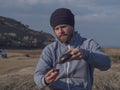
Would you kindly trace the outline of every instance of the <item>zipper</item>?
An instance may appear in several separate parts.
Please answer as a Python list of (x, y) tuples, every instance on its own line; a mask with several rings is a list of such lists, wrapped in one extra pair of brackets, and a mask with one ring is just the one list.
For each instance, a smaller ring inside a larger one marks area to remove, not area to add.
[[(67, 83), (68, 90), (70, 90), (69, 79), (69, 75), (68, 74), (69, 74), (70, 62), (67, 62)], [(68, 45), (68, 49), (71, 49), (70, 45)]]
[(68, 76), (69, 72), (70, 62), (67, 62), (67, 82), (68, 90), (70, 90), (69, 81), (69, 77)]

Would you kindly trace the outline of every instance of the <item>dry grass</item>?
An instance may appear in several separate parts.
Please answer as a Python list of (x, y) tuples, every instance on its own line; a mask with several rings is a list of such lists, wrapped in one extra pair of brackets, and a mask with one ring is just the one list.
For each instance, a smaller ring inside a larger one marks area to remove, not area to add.
[(120, 56), (120, 48), (104, 48), (103, 50), (109, 55), (116, 55)]
[[(41, 52), (41, 50), (27, 50), (29, 51), (23, 50), (7, 50), (8, 54), (8, 58), (6, 59), (2, 59), (0, 56), (0, 90), (40, 90), (35, 84), (33, 80), (33, 76), (34, 70), (38, 61), (39, 56)], [(118, 57), (117, 59), (119, 59), (117, 63), (113, 61), (112, 62), (112, 66), (110, 70), (102, 72), (96, 69), (94, 75), (95, 76), (94, 81), (93, 90), (120, 90), (120, 71), (120, 60)], [(113, 57), (114, 56), (120, 56), (120, 49), (104, 49), (107, 54), (112, 56), (112, 57), (110, 57), (115, 60), (116, 58), (117, 57)]]

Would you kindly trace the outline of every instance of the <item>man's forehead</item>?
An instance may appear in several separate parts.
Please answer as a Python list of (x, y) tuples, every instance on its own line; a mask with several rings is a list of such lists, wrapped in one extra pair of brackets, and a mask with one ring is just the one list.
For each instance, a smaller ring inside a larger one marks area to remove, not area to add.
[(63, 24), (59, 24), (61, 25), (57, 25), (55, 28), (61, 27), (64, 26), (69, 26), (71, 25)]

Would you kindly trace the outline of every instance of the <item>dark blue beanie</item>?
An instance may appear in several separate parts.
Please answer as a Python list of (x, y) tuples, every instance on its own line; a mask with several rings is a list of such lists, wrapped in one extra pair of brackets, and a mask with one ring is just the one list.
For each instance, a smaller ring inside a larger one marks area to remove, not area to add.
[(74, 15), (73, 14), (69, 9), (65, 8), (58, 8), (60, 9), (56, 9), (52, 14), (50, 18), (50, 24), (53, 28), (53, 29), (58, 25), (63, 24), (67, 24), (73, 27), (74, 27)]

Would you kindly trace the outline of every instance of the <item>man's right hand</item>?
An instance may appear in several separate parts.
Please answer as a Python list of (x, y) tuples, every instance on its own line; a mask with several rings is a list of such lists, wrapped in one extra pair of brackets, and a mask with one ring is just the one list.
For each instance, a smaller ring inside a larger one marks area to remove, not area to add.
[(57, 69), (52, 69), (46, 73), (45, 78), (45, 83), (49, 85), (50, 84), (56, 81), (57, 79), (58, 81), (59, 70)]

